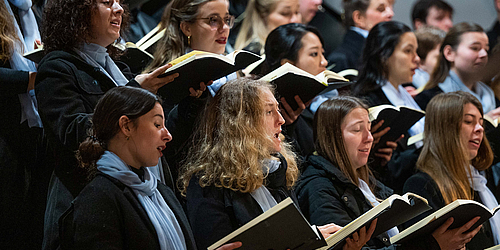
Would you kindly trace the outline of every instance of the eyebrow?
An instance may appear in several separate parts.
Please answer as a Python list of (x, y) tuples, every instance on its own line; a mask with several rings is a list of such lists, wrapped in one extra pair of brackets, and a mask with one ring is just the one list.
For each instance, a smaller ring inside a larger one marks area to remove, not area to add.
[(155, 114), (154, 117), (158, 116), (159, 117), (162, 119), (163, 119), (163, 115), (161, 114)]

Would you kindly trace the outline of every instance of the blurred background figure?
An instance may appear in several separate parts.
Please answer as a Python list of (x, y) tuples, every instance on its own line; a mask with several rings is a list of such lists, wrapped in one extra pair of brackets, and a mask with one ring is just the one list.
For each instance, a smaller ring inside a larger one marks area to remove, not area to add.
[(420, 28), (426, 25), (435, 27), (447, 32), (453, 25), (452, 16), (453, 18), (453, 8), (449, 4), (444, 1), (440, 0), (418, 0), (414, 5), (412, 9), (412, 20), (414, 29), (418, 30)]

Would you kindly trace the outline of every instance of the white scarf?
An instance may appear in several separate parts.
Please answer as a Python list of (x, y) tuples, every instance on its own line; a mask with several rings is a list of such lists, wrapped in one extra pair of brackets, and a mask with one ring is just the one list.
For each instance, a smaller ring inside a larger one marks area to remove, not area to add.
[[(380, 204), (380, 203), (372, 192), (367, 183), (362, 180), (363, 179), (358, 178), (359, 183), (359, 187), (362, 192), (367, 200), (370, 202), (373, 207), (374, 207)], [(390, 238), (399, 233), (399, 231), (396, 226), (386, 231)]]
[[(469, 178), (469, 182), (473, 190), (478, 192), (482, 202), (487, 208), (492, 209), (498, 206), (498, 202), (493, 194), (490, 189), (486, 186), (487, 180), (477, 169), (470, 165), (470, 172), (471, 176)], [(489, 219), (494, 239), (496, 245), (500, 244), (500, 213), (496, 213), (494, 216)]]
[[(7, 9), (10, 14), (15, 27), (17, 35), (21, 41), (21, 43), (15, 43), (15, 47), (12, 52), (12, 56), (9, 61), (12, 69), (30, 72), (35, 72), (37, 71), (35, 63), (23, 57), (23, 52), (26, 53), (34, 50), (34, 44), (36, 39), (40, 39), (40, 35), (34, 14), (31, 8), (32, 3), (31, 0), (4, 0)], [(30, 90), (28, 93), (18, 94), (22, 109), (22, 114), (20, 124), (27, 120), (29, 127), (43, 127), (41, 121), (37, 108), (37, 103), (34, 90)], [(9, 3), (10, 2), (18, 8), (18, 12), (21, 24), (21, 28), (18, 24)]]
[[(390, 82), (386, 81), (382, 86), (382, 90), (392, 105), (397, 106), (406, 106), (414, 109), (421, 110), (421, 109), (411, 96), (402, 85), (399, 85), (397, 90)], [(418, 134), (423, 133), (424, 129), (425, 118), (422, 118), (410, 128), (408, 132), (409, 132), (410, 136), (413, 136)], [(415, 143), (416, 147), (419, 148), (424, 144), (420, 141)]]
[[(277, 205), (277, 202), (266, 187), (262, 185), (262, 186), (255, 190), (250, 193), (251, 195), (257, 202), (263, 211), (264, 212), (265, 212), (276, 205)], [(274, 160), (266, 160), (263, 165), (263, 171), (268, 174), (277, 171), (281, 163), (280, 161)]]
[(466, 86), (459, 77), (454, 71), (450, 70), (448, 76), (443, 83), (439, 83), (438, 87), (446, 93), (458, 91), (461, 90), (470, 93), (476, 97), (481, 103), (483, 107), (483, 112), (487, 113), (496, 108), (496, 104), (495, 97), (493, 90), (485, 84), (481, 82), (477, 81), (474, 87), (475, 91), (473, 91)]

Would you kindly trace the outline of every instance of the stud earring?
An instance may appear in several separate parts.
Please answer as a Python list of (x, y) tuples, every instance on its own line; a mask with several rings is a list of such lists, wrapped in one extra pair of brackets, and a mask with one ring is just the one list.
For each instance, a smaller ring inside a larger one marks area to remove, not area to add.
[(126, 140), (129, 140), (129, 137), (127, 135)]

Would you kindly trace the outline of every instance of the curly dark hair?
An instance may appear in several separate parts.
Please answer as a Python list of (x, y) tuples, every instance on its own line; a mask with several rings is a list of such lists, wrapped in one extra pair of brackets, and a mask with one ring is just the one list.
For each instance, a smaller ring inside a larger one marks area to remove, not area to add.
[[(92, 13), (97, 10), (97, 0), (49, 0), (45, 7), (41, 34), (45, 52), (46, 53), (57, 50), (69, 51), (79, 47), (82, 44), (90, 39), (92, 35), (91, 24)], [(122, 20), (120, 34), (121, 35), (129, 28), (129, 15), (128, 8), (121, 3), (124, 10), (122, 16)], [(115, 47), (111, 45), (107, 47), (110, 55), (117, 55), (118, 51)]]

